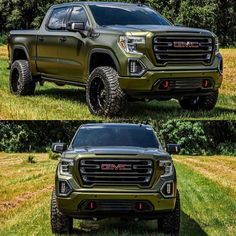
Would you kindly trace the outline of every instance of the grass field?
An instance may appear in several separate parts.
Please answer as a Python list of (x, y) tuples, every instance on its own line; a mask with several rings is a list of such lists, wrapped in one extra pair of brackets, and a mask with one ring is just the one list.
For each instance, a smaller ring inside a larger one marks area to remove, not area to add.
[[(178, 183), (181, 199), (181, 235), (191, 236), (220, 235), (236, 235), (236, 159), (232, 157), (220, 156), (198, 157), (190, 157), (176, 156), (174, 159), (176, 165), (178, 178)], [(0, 153), (0, 161), (1, 165), (0, 174), (0, 236), (19, 235), (51, 235), (50, 226), (50, 194), (53, 187), (54, 179), (54, 172), (57, 161), (49, 160), (46, 154), (35, 154), (36, 163), (32, 164), (26, 162), (27, 154), (10, 154)], [(101, 235), (114, 236), (143, 235), (156, 235), (156, 221), (142, 222), (125, 222), (114, 219), (107, 219), (98, 222), (82, 221), (75, 221), (74, 235)]]
[[(7, 50), (6, 46), (0, 46), (0, 119), (9, 119), (44, 120), (48, 119), (53, 120), (72, 120), (85, 120), (98, 119), (89, 113), (85, 99), (85, 90), (74, 87), (66, 86), (61, 88), (53, 84), (46, 83), (44, 87), (37, 86), (36, 96), (32, 97), (17, 97), (10, 94), (8, 83), (9, 72), (6, 68), (8, 67), (7, 60)], [(128, 104), (128, 110), (127, 114), (119, 118), (124, 119), (144, 120), (153, 119), (167, 119), (170, 117), (174, 119), (213, 119), (235, 119), (236, 115), (236, 49), (222, 49), (221, 51), (224, 57), (225, 69), (225, 76), (223, 84), (220, 90), (220, 95), (218, 103), (215, 109), (210, 112), (186, 112), (181, 109), (177, 101), (173, 100), (166, 102), (158, 102), (154, 101), (149, 103), (140, 102)]]

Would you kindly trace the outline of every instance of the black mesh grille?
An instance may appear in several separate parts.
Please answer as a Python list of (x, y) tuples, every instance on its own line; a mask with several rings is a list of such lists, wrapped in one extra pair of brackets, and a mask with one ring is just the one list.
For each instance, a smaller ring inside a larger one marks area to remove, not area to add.
[(125, 185), (135, 185), (148, 186), (150, 182), (153, 172), (153, 162), (150, 160), (130, 160), (100, 159), (84, 159), (80, 161), (79, 169), (83, 184), (88, 185), (98, 184), (102, 185), (103, 184), (120, 185), (124, 184)]
[(157, 36), (154, 38), (153, 47), (154, 52), (158, 64), (173, 63), (194, 63), (198, 62), (202, 63), (208, 63), (211, 61), (213, 52), (213, 39), (209, 37), (193, 37), (185, 36), (187, 37), (173, 36)]
[[(94, 204), (95, 207), (94, 210), (104, 212), (129, 212), (138, 211), (137, 208), (137, 203), (142, 203), (143, 205), (142, 213), (144, 211), (152, 211), (153, 209), (153, 207), (150, 202), (146, 201), (142, 201), (124, 200), (109, 200), (105, 199), (107, 200), (92, 200)], [(89, 208), (89, 203), (92, 201), (88, 200), (84, 200), (80, 206), (80, 208), (84, 211), (91, 211)]]

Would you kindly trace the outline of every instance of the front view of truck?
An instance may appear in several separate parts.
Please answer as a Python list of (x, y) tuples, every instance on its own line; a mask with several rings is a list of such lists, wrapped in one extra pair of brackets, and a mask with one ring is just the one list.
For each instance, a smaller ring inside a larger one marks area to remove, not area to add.
[[(101, 219), (109, 217), (115, 217), (139, 220), (158, 219), (158, 231), (166, 233), (178, 233), (180, 220), (179, 197), (176, 182), (176, 172), (170, 155), (163, 150), (152, 128), (146, 125), (116, 124), (91, 124), (81, 126), (78, 130), (73, 140), (68, 149), (62, 144), (53, 144), (53, 150), (57, 152), (63, 152), (62, 157), (57, 169), (56, 174), (55, 189), (52, 195), (52, 214), (51, 212), (52, 231), (56, 233), (69, 232), (72, 228), (73, 218), (82, 219)], [(169, 151), (173, 152), (178, 152), (178, 146), (171, 145)]]

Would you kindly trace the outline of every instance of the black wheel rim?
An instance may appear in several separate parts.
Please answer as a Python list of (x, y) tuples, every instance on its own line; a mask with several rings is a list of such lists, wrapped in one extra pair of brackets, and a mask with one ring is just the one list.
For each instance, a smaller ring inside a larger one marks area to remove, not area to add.
[(11, 79), (11, 87), (13, 92), (17, 92), (20, 85), (19, 82), (20, 75), (18, 70), (15, 68), (14, 70), (13, 68)]
[(107, 94), (104, 83), (103, 83), (102, 79), (98, 78), (94, 78), (91, 83), (90, 90), (90, 102), (92, 106), (95, 110), (100, 110), (104, 109), (107, 99)]
[(200, 97), (198, 95), (196, 98), (195, 96), (192, 100), (192, 105), (197, 106), (199, 102)]

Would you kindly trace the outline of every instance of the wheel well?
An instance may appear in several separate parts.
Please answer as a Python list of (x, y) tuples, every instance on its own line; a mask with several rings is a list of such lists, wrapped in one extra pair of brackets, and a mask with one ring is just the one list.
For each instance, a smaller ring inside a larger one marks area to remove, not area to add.
[(15, 49), (14, 51), (12, 63), (13, 62), (17, 60), (28, 60), (27, 56), (24, 50), (22, 49)]
[(117, 72), (117, 67), (113, 59), (109, 54), (105, 53), (93, 53), (90, 59), (89, 71), (89, 75), (95, 68), (102, 66), (108, 66), (114, 68)]

